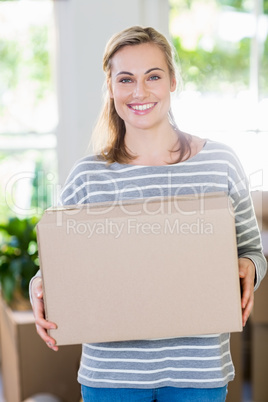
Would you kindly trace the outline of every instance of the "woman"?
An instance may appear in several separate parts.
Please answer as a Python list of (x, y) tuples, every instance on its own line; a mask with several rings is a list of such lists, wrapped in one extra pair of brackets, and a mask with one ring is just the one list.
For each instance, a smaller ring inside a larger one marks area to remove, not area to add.
[[(153, 197), (158, 196), (224, 191), (230, 195), (235, 210), (240, 275), (242, 291), (242, 318), (245, 325), (253, 306), (253, 293), (266, 273), (266, 263), (262, 253), (259, 233), (244, 172), (233, 151), (225, 145), (196, 137), (179, 131), (174, 121), (170, 108), (170, 93), (176, 90), (176, 77), (171, 46), (163, 36), (152, 28), (131, 27), (112, 37), (108, 43), (104, 55), (103, 66), (107, 79), (107, 97), (94, 134), (95, 142), (98, 146), (94, 156), (88, 156), (77, 162), (70, 174), (60, 198), (63, 205)], [(225, 401), (228, 382), (234, 378), (234, 370), (229, 349), (229, 334), (215, 334), (217, 335), (167, 339), (95, 344), (84, 344), (78, 380), (81, 384), (84, 401), (214, 401)], [(45, 321), (42, 298), (42, 279), (36, 276), (31, 283), (31, 294), (38, 335), (54, 350), (58, 349), (53, 338), (49, 337), (46, 330), (50, 328), (56, 328), (56, 324)]]

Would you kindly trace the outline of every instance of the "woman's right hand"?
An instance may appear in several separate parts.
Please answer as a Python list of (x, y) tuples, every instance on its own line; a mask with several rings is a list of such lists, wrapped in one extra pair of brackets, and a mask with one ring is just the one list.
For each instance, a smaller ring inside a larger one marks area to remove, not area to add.
[(57, 345), (56, 347), (56, 342), (53, 338), (48, 335), (47, 330), (50, 329), (57, 329), (57, 324), (50, 322), (45, 319), (45, 314), (43, 296), (42, 278), (37, 277), (32, 281), (31, 288), (31, 292), (32, 306), (35, 319), (35, 323), (37, 332), (42, 339), (47, 345), (50, 348), (55, 351), (59, 350)]

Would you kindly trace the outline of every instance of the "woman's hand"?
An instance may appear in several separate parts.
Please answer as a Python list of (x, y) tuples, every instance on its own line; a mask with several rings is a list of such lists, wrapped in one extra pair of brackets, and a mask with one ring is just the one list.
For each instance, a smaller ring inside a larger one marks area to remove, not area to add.
[(47, 329), (56, 329), (57, 327), (55, 323), (50, 322), (45, 319), (44, 303), (43, 298), (43, 293), (42, 280), (40, 277), (36, 277), (33, 281), (31, 287), (32, 306), (35, 319), (36, 330), (39, 335), (47, 345), (50, 348), (55, 351), (59, 350), (57, 348), (55, 340), (47, 334)]
[(254, 304), (254, 293), (255, 271), (255, 265), (250, 259), (246, 258), (239, 258), (238, 262), (239, 264), (239, 274), (241, 286), (242, 297), (241, 301), (242, 309), (242, 320), (243, 326), (245, 326)]

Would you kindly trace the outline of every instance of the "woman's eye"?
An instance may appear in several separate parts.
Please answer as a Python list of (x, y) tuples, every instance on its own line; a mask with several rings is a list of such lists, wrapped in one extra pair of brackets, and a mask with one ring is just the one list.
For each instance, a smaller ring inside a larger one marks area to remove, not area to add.
[(124, 78), (119, 81), (122, 83), (129, 83), (133, 81), (129, 78)]
[(152, 76), (151, 75), (150, 80), (156, 80), (160, 79), (160, 77), (156, 75)]

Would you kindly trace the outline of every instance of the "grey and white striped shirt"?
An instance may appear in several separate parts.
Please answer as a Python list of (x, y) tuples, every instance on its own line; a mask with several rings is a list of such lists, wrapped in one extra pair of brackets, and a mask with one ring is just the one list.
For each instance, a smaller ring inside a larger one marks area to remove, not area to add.
[[(249, 257), (256, 266), (256, 290), (266, 271), (266, 261), (262, 253), (260, 237), (244, 172), (235, 154), (228, 146), (208, 140), (203, 148), (198, 154), (184, 162), (171, 165), (157, 166), (142, 166), (114, 163), (110, 165), (94, 156), (87, 156), (76, 163), (69, 176), (61, 195), (61, 204), (68, 205), (108, 201), (112, 202), (127, 199), (137, 199), (198, 193), (218, 192), (222, 191), (230, 195), (234, 206), (239, 257)], [(153, 340), (118, 342), (95, 344), (84, 344), (78, 378), (79, 382), (87, 386), (100, 387), (152, 388), (165, 386), (207, 388), (224, 386), (235, 376), (229, 348), (229, 333), (201, 336)]]

